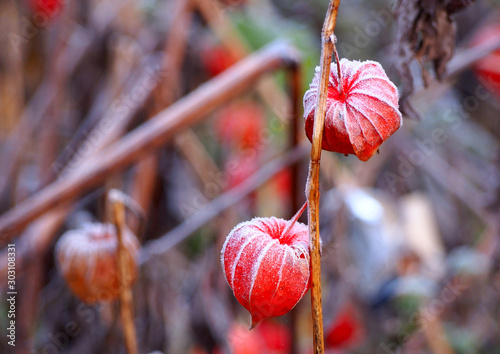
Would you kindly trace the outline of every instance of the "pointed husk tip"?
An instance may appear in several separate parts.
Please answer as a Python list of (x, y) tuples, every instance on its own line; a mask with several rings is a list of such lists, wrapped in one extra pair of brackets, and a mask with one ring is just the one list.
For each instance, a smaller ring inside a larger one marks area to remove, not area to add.
[(252, 315), (251, 322), (250, 327), (249, 325), (249, 330), (251, 330), (255, 328), (256, 326), (262, 322), (263, 318), (260, 317), (255, 315)]

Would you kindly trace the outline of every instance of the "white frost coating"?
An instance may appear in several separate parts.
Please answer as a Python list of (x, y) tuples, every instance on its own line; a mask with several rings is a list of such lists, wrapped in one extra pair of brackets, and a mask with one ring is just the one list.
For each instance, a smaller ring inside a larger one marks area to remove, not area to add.
[(300, 244), (296, 244), (291, 247), (293, 249), (294, 253), (294, 254), (298, 259), (302, 254), (305, 258), (305, 259), (309, 260), (309, 250), (308, 245), (306, 246)]
[[(350, 61), (344, 58), (339, 63), (341, 75), (343, 93), (339, 93), (340, 86), (336, 63), (331, 63), (325, 118), (325, 131), (326, 139), (323, 143), (323, 148), (333, 151), (344, 152), (353, 151), (360, 159), (365, 161), (373, 155), (380, 144), (402, 126), (403, 120), (398, 108), (398, 91), (395, 85), (390, 81), (381, 65), (374, 61)], [(304, 96), (304, 118), (306, 122), (306, 131), (310, 140), (312, 133), (311, 129), (318, 91), (320, 75), (318, 66), (309, 89)]]
[[(303, 101), (304, 107), (304, 117), (307, 117), (315, 108), (316, 101), (315, 103), (318, 88), (319, 78), (319, 71), (320, 67), (316, 66), (315, 70), (315, 74), (309, 88), (310, 89), (305, 92)], [(333, 84), (332, 79), (332, 75), (330, 75), (330, 84)]]
[(231, 277), (231, 287), (234, 288), (234, 284), (235, 272), (240, 259), (242, 254), (244, 250), (252, 241), (254, 239), (259, 235), (256, 233), (248, 238), (248, 239), (241, 247), (234, 261), (232, 266)]
[[(369, 116), (364, 115), (356, 106), (351, 106), (350, 108), (355, 111), (359, 114), (365, 119), (369, 121), (373, 128), (374, 128), (381, 139), (384, 139), (384, 137), (377, 127), (377, 125), (371, 120)], [(363, 135), (365, 138), (364, 132), (361, 126), (360, 127)]]
[[(234, 277), (237, 265), (245, 247), (260, 233), (265, 234), (265, 231), (260, 228), (262, 222), (267, 222), (266, 218), (254, 218), (254, 219), (239, 224), (235, 226), (227, 236), (221, 251), (221, 263), (225, 277), (230, 284), (233, 289), (234, 286)], [(228, 243), (231, 241), (239, 245), (244, 238), (249, 238), (241, 247), (236, 258), (232, 265), (231, 277), (228, 279), (225, 269), (225, 254)]]
[[(336, 116), (335, 111), (337, 111), (339, 109), (339, 105), (337, 104), (332, 104), (328, 106), (327, 107), (325, 117), (332, 117)], [(342, 121), (344, 119), (343, 115), (339, 115), (339, 117)], [(331, 120), (328, 120), (329, 124), (331, 124)]]
[(293, 306), (295, 307), (300, 300), (301, 299), (302, 299), (305, 294), (306, 293), (308, 289), (307, 285), (309, 282), (310, 276), (311, 278), (311, 273), (309, 273), (308, 277), (305, 282), (304, 285), (304, 289), (300, 297), (299, 301), (297, 301), (297, 303)]
[[(221, 263), (223, 270), (224, 276), (225, 274), (226, 279), (228, 279), (225, 271), (224, 260), (225, 252), (227, 245), (232, 238), (234, 233), (241, 228), (248, 226), (254, 225), (255, 227), (254, 219), (236, 225), (230, 232), (226, 238), (221, 251)], [(243, 237), (245, 235), (241, 235), (240, 239), (236, 241), (240, 241)]]
[[(251, 313), (253, 322), (257, 323), (260, 319), (280, 315), (292, 308), (298, 303), (308, 289), (310, 278), (310, 263), (308, 229), (306, 225), (296, 221), (289, 230), (290, 221), (272, 217), (268, 218), (255, 218), (249, 221), (239, 224), (231, 230), (225, 241), (221, 251), (221, 261), (226, 280), (232, 289), (238, 301)], [(268, 311), (272, 308), (274, 312)]]
[(254, 286), (258, 273), (259, 270), (263, 259), (271, 247), (277, 243), (279, 243), (279, 241), (275, 239), (274, 239), (268, 243), (259, 253), (259, 255), (256, 262), (255, 263), (252, 268), (251, 275), (251, 282), (248, 300), (250, 303), (250, 309), (251, 307), (251, 299)]
[[(281, 218), (266, 218), (258, 217), (251, 220), (239, 224), (234, 227), (226, 238), (221, 251), (221, 263), (225, 277), (229, 284), (234, 290), (234, 282), (236, 269), (240, 259), (246, 247), (258, 236), (268, 238), (272, 241), (271, 245), (279, 242), (278, 238), (271, 236), (263, 226), (270, 228), (275, 228), (276, 235), (280, 235), (280, 231), (276, 228), (281, 224), (286, 225), (288, 221)], [(306, 241), (297, 240), (291, 245), (285, 245), (285, 249), (292, 248), (294, 255), (300, 256), (300, 254), (304, 254), (307, 259), (309, 259), (308, 244)], [(231, 268), (231, 274), (226, 274), (225, 265), (226, 260), (225, 258), (227, 247), (230, 242), (234, 246), (239, 248), (235, 257), (230, 266)], [(291, 231), (296, 229), (296, 225), (301, 225), (307, 229), (307, 226), (297, 221)], [(255, 277), (253, 273), (251, 277)], [(260, 264), (260, 261), (256, 263)]]
[[(372, 98), (385, 104), (394, 110), (398, 111), (398, 108), (394, 106), (391, 102), (387, 101), (386, 99), (375, 95), (371, 92), (365, 92), (358, 90), (354, 90), (350, 93), (353, 94), (357, 94)], [(365, 107), (369, 107), (370, 106), (365, 103), (364, 105)], [(350, 106), (354, 106), (352, 103), (353, 102), (348, 102), (352, 104), (350, 104)]]
[(282, 261), (280, 268), (278, 281), (274, 292), (271, 298), (271, 302), (273, 301), (276, 294), (279, 288), (282, 278), (283, 270), (285, 263), (288, 250), (288, 248), (285, 248), (285, 249)]
[[(374, 96), (375, 89), (368, 91), (356, 88), (363, 82), (368, 81), (371, 87), (385, 87), (390, 86), (394, 91), (397, 102), (398, 92), (397, 88), (388, 78), (382, 66), (377, 62), (369, 60), (362, 62), (354, 60), (353, 61), (343, 58), (340, 63), (343, 85), (345, 89), (349, 89), (349, 95), (356, 94), (364, 94), (378, 100), (382, 101), (397, 112), (398, 108), (384, 97)], [(309, 88), (304, 95), (304, 118), (307, 118), (311, 112), (315, 109), (317, 92), (318, 91), (320, 74), (319, 69), (319, 65), (315, 69), (315, 74)], [(329, 83), (336, 88), (338, 87), (337, 63), (331, 63)], [(332, 106), (331, 98), (327, 97), (327, 107)], [(379, 80), (383, 82), (383, 86), (377, 83)], [(402, 123), (402, 116), (399, 114), (401, 125)], [(362, 68), (363, 72), (359, 73)]]
[[(308, 278), (306, 282), (302, 284), (303, 288), (302, 293), (301, 291), (301, 296), (297, 298), (297, 301), (291, 306), (292, 310), (298, 303), (302, 298), (305, 293), (307, 286), (308, 280), (310, 276), (310, 272), (308, 275)], [(292, 257), (293, 263), (292, 267), (294, 267), (298, 260), (300, 263), (300, 258), (298, 258), (296, 254), (292, 254)], [(309, 262), (308, 258), (307, 259)]]

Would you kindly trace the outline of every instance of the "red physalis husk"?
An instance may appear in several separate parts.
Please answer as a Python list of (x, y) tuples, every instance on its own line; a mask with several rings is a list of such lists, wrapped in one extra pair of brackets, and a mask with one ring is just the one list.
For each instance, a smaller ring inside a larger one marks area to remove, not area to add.
[[(345, 154), (355, 154), (360, 160), (365, 161), (372, 157), (384, 141), (402, 126), (402, 116), (398, 107), (398, 94), (397, 89), (387, 76), (379, 63), (372, 61), (359, 62), (342, 59), (340, 64), (342, 91), (339, 87), (339, 77), (336, 63), (332, 63), (329, 80), (324, 132), (322, 143), (322, 149)], [(316, 67), (316, 72), (309, 89), (304, 96), (304, 113), (306, 134), (312, 142), (315, 109), (320, 77), (319, 67)]]
[(308, 229), (306, 225), (296, 222), (305, 209), (306, 203), (301, 210), (289, 221), (274, 217), (264, 218), (255, 218), (249, 221), (238, 224), (227, 237), (221, 252), (221, 262), (226, 279), (239, 303), (249, 311), (252, 317), (251, 329), (261, 321), (266, 318), (284, 315), (294, 307), (310, 288), (310, 262)]

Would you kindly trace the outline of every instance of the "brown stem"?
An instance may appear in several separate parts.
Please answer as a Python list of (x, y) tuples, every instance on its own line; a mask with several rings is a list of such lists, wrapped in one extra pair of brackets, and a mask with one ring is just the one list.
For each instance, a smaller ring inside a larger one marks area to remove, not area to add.
[(323, 135), (327, 93), (332, 55), (334, 47), (334, 31), (340, 0), (331, 0), (328, 9), (322, 31), (322, 45), (320, 67), (320, 83), (316, 105), (313, 132), (311, 154), (306, 192), (309, 206), (309, 227), (311, 262), (311, 297), (313, 328), (313, 333), (314, 353), (324, 353), (323, 322), (321, 292), (321, 265), (319, 223), (319, 176), (321, 152), (322, 140)]
[(343, 91), (343, 87), (341, 71), (340, 62), (338, 54), (336, 48), (335, 43), (334, 41), (333, 47), (333, 51), (334, 53), (337, 66), (338, 79), (339, 85), (339, 94), (342, 95)]
[(133, 319), (133, 302), (132, 291), (129, 284), (123, 280), (129, 276), (127, 273), (126, 251), (122, 241), (125, 228), (125, 207), (120, 196), (116, 196), (115, 190), (112, 190), (109, 194), (109, 198), (112, 205), (113, 224), (115, 224), (117, 235), (117, 264), (118, 282), (120, 285), (119, 302), (120, 300), (120, 312), (127, 351), (130, 354), (138, 354), (136, 332)]

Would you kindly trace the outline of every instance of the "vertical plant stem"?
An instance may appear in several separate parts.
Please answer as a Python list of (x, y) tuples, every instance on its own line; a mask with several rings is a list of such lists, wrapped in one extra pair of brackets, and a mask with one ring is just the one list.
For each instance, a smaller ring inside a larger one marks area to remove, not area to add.
[(313, 337), (314, 353), (324, 353), (323, 321), (321, 293), (321, 264), (319, 222), (319, 178), (321, 150), (325, 116), (327, 93), (332, 55), (334, 48), (334, 31), (340, 0), (331, 0), (328, 9), (322, 31), (322, 46), (320, 64), (320, 83), (316, 105), (314, 121), (312, 144), (308, 178), (306, 192), (309, 208), (308, 220), (309, 224), (310, 247), (311, 259), (311, 297), (313, 328)]
[[(291, 106), (291, 125), (289, 133), (289, 151), (292, 151), (299, 143), (299, 120), (301, 119), (300, 112), (301, 96), (300, 98), (301, 82), (301, 73), (299, 65), (292, 65), (287, 72), (289, 93)], [(299, 177), (300, 161), (290, 166), (291, 178), (290, 192), (291, 208), (290, 216), (300, 207), (299, 198), (302, 198), (302, 191), (299, 192)], [(298, 309), (294, 308), (290, 313), (290, 327), (292, 335), (292, 340), (290, 354), (298, 354), (299, 341), (298, 328)]]
[(125, 258), (126, 252), (123, 242), (123, 236), (125, 229), (125, 206), (120, 198), (111, 197), (112, 209), (113, 221), (115, 225), (117, 234), (117, 263), (118, 279), (120, 287), (119, 302), (120, 300), (120, 312), (127, 351), (130, 354), (138, 354), (136, 332), (133, 320), (133, 304), (132, 291), (125, 278), (131, 276), (127, 274), (127, 266)]

